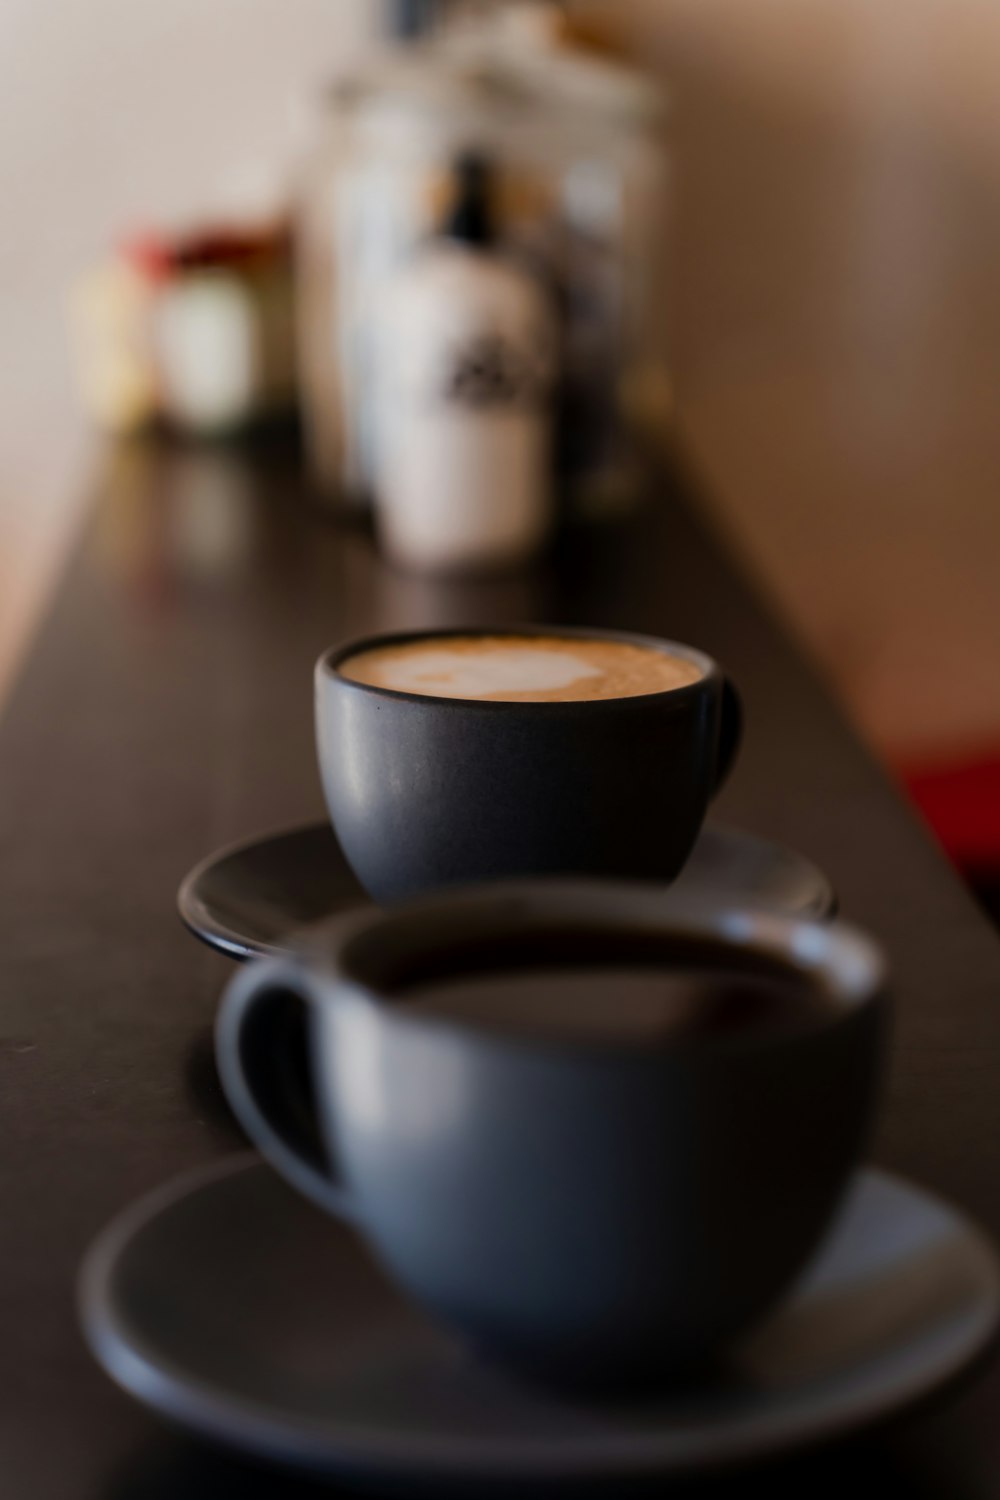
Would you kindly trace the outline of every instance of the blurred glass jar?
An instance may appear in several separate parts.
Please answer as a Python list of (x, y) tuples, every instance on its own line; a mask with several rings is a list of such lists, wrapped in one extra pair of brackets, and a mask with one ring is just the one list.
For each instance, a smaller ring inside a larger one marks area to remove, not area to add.
[(385, 51), (365, 73), (336, 85), (324, 99), (298, 196), (296, 247), (299, 377), (309, 451), (316, 479), (335, 505), (364, 507), (378, 486), (380, 438), (376, 313), (388, 279), (432, 229), (439, 211), (441, 184), (461, 152), (481, 151), (501, 167), (506, 189), (501, 205), (502, 240), (551, 283), (560, 312), (560, 374), (556, 442), (560, 489), (571, 514), (596, 517), (628, 508), (639, 490), (636, 438), (644, 427), (662, 428), (669, 420), (670, 390), (664, 286), (668, 169), (663, 140), (663, 101), (659, 90), (633, 69), (567, 43), (557, 8), (537, 4), (491, 7), (443, 25), (417, 44)]

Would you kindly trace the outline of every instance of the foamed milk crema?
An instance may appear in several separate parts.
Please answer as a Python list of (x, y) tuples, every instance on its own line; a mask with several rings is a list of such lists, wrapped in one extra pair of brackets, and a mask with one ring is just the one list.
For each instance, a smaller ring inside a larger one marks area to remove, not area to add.
[(612, 639), (539, 636), (479, 635), (432, 637), (367, 649), (348, 658), (338, 666), (342, 677), (369, 685), (428, 696), (481, 700), (527, 702), (597, 700), (646, 695), (678, 688), (699, 680), (703, 673), (691, 660), (668, 652)]

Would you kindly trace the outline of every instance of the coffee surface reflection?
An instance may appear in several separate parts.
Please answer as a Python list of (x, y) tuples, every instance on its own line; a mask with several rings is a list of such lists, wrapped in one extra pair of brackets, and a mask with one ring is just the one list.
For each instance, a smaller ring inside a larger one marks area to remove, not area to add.
[(657, 1048), (693, 1040), (704, 1041), (737, 1034), (766, 1035), (799, 1031), (829, 1019), (838, 1007), (819, 987), (793, 975), (768, 976), (744, 972), (735, 967), (714, 969), (634, 966), (623, 964), (582, 968), (526, 969), (503, 973), (466, 973), (397, 992), (396, 1001), (419, 1014), (538, 1039)]

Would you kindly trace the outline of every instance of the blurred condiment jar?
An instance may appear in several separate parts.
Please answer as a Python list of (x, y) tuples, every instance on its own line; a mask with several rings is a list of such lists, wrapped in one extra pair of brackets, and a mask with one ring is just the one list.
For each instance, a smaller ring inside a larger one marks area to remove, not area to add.
[(560, 325), (557, 451), (561, 488), (576, 514), (604, 514), (627, 506), (637, 490), (634, 413), (665, 423), (669, 390), (661, 254), (667, 175), (661, 137), (662, 99), (642, 74), (568, 44), (553, 6), (488, 7), (486, 15), (444, 27), (419, 43), (386, 51), (365, 73), (341, 82), (328, 96), (300, 188), (297, 247), (300, 383), (315, 475), (338, 503), (365, 504), (377, 488), (380, 444), (377, 313), (388, 282), (420, 241), (432, 233), (439, 210), (441, 174), (464, 152), (479, 152), (498, 164), (508, 188), (499, 210), (499, 237), (507, 247), (533, 257), (554, 286)]
[(171, 235), (149, 234), (133, 239), (79, 281), (73, 301), (73, 324), (81, 395), (93, 419), (104, 429), (122, 434), (159, 421), (191, 434), (216, 436), (292, 410), (295, 378), (290, 249), (287, 223), (278, 220), (251, 228), (223, 223)]

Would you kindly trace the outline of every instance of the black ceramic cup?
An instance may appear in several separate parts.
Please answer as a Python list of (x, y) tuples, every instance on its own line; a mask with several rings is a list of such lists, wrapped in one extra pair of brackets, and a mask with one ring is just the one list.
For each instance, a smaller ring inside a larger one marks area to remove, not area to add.
[[(226, 991), (217, 1025), (217, 1054), (223, 1085), (236, 1115), (272, 1165), (320, 1207), (355, 1224), (404, 1291), (487, 1353), (551, 1380), (606, 1385), (660, 1379), (698, 1364), (748, 1328), (785, 1292), (817, 1248), (864, 1147), (878, 1090), (886, 1009), (882, 961), (871, 942), (849, 926), (689, 903), (665, 911), (657, 891), (646, 884), (548, 881), (448, 893), (383, 910), (368, 907), (314, 930), (298, 958), (258, 960), (239, 972)], [(782, 972), (821, 986), (830, 1004), (798, 1031), (743, 1030), (648, 1045), (504, 1029), (406, 1006), (406, 986), (417, 976), (541, 961), (590, 965), (629, 953), (646, 965), (702, 960)]]
[[(670, 881), (680, 872), (696, 840), (709, 802), (730, 770), (741, 734), (741, 711), (737, 693), (712, 658), (690, 647), (634, 633), (545, 627), (515, 629), (431, 631), (366, 638), (335, 647), (320, 657), (315, 674), (318, 756), (328, 810), (346, 857), (369, 894), (380, 903), (418, 895), (438, 887), (529, 876), (618, 877)], [(479, 634), (621, 641), (681, 657), (700, 668), (697, 681), (666, 691), (613, 699), (563, 702), (490, 701), (426, 696), (356, 682), (342, 675), (341, 666), (359, 651), (417, 640)]]

